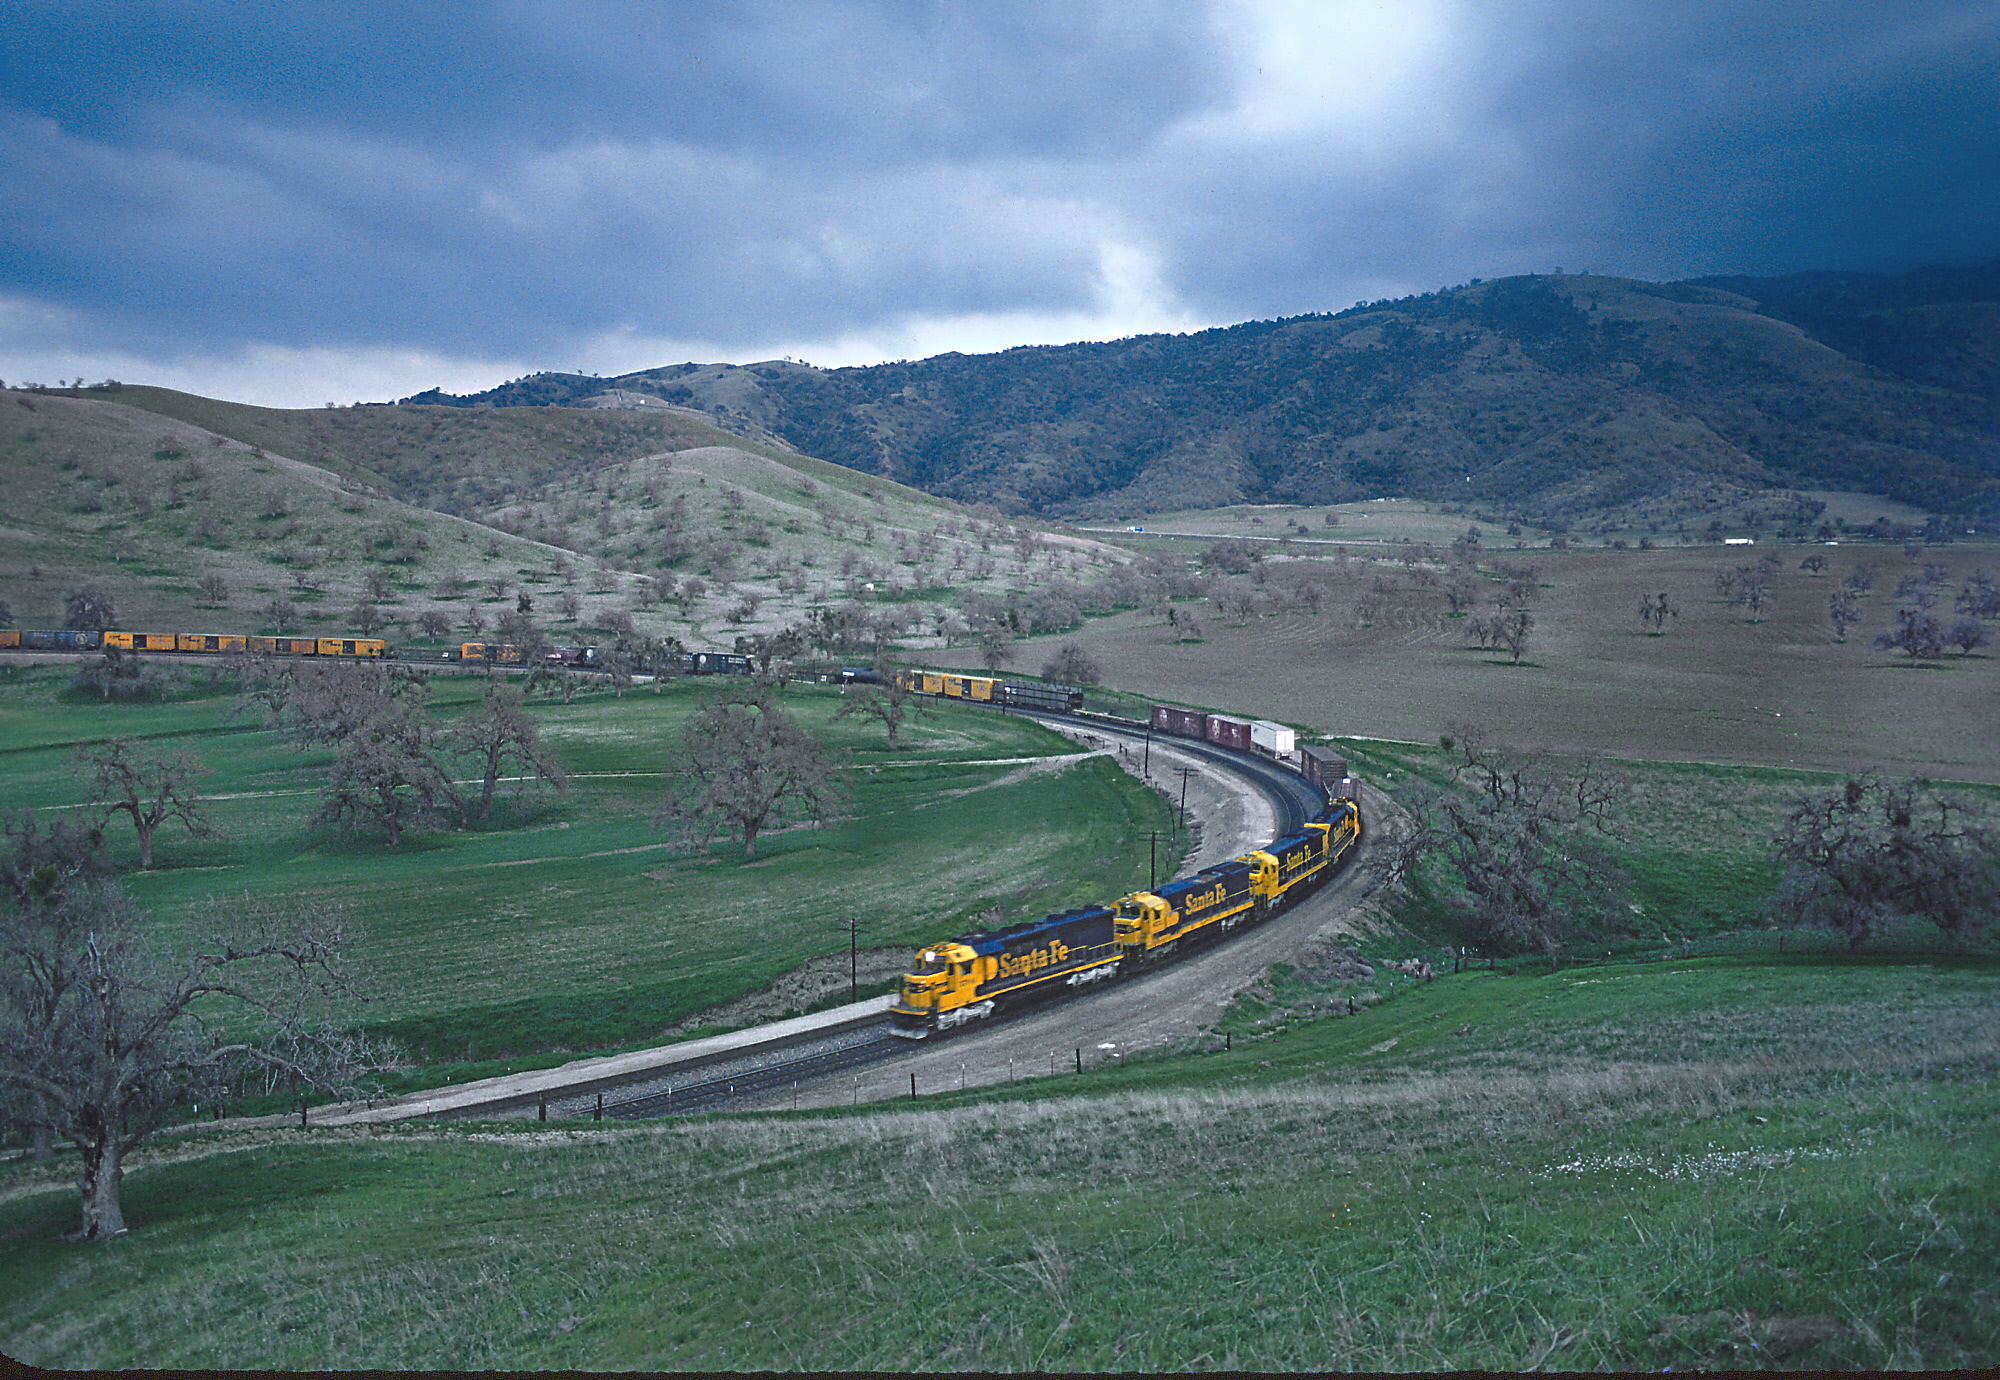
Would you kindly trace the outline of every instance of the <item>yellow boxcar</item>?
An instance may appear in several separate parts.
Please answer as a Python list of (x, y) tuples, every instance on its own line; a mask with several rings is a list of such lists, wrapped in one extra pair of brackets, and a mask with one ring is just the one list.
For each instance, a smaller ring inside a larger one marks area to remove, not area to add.
[(922, 693), (933, 695), (944, 695), (946, 677), (940, 673), (926, 671), (920, 673), (921, 683), (919, 688)]
[(177, 636), (172, 633), (157, 633), (108, 631), (103, 634), (103, 646), (135, 651), (174, 651), (177, 647)]
[(176, 639), (176, 650), (183, 652), (214, 652), (243, 651), (247, 649), (247, 638), (240, 635), (229, 635), (194, 633), (179, 633)]
[(312, 637), (260, 636), (248, 637), (248, 650), (258, 653), (284, 655), (311, 655), (317, 653), (318, 640)]
[(0, 630), (0, 648), (18, 648), (20, 644), (20, 632), (16, 630)]
[(384, 655), (387, 646), (383, 639), (355, 638), (320, 638), (317, 642), (317, 654), (322, 655), (380, 657)]

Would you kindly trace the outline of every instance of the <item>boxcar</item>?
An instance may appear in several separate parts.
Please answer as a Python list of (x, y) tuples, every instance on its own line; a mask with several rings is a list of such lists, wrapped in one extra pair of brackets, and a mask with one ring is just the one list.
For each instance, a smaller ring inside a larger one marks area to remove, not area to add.
[(371, 657), (378, 658), (386, 655), (387, 645), (383, 639), (361, 638), (319, 638), (317, 644), (317, 654), (322, 655)]
[(177, 649), (177, 636), (172, 633), (108, 631), (103, 634), (103, 645), (134, 651), (151, 651), (170, 652)]
[(1208, 733), (1208, 715), (1204, 712), (1179, 708), (1174, 706), (1161, 705), (1152, 708), (1152, 726), (1154, 730), (1182, 736), (1205, 739)]
[(191, 633), (176, 634), (176, 650), (182, 652), (238, 652), (247, 650), (247, 638), (242, 635)]
[(1350, 775), (1348, 764), (1344, 756), (1329, 749), (1313, 746), (1299, 748), (1302, 771), (1308, 780), (1319, 786), (1331, 796), (1340, 797), (1342, 784)]
[(247, 638), (248, 650), (254, 653), (277, 655), (316, 655), (318, 650), (318, 639), (314, 637), (298, 636), (267, 636), (258, 635)]
[(1252, 747), (1251, 727), (1249, 722), (1231, 719), (1218, 714), (1210, 714), (1207, 719), (1207, 737), (1210, 742), (1247, 753)]

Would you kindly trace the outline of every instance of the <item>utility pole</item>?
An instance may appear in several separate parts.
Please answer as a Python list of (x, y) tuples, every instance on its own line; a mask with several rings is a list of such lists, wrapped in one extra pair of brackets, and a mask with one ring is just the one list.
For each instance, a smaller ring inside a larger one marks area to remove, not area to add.
[(858, 1002), (858, 934), (861, 923), (859, 917), (839, 922), (840, 927), (848, 931), (850, 938), (851, 1002)]
[(1188, 779), (1199, 770), (1191, 767), (1178, 768), (1181, 779), (1181, 787), (1180, 806), (1178, 826), (1182, 831), (1185, 827), (1185, 799)]
[(1156, 884), (1157, 864), (1157, 831), (1149, 831), (1149, 891), (1153, 889)]
[(1150, 773), (1150, 750), (1152, 734), (1152, 726), (1149, 719), (1146, 735), (1144, 758), (1142, 768), (1142, 779), (1149, 779)]

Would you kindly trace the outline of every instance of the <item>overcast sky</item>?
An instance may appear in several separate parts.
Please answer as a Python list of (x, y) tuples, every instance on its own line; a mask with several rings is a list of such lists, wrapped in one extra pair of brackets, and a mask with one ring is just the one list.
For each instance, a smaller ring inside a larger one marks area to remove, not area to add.
[(1234, 324), (1557, 266), (1644, 278), (1981, 261), (2000, 255), (2000, 0), (1432, 0), (1151, 4), (1122, 0), (449, 3), (13, 0), (0, 34), (0, 376), (9, 382), (114, 377), (284, 407), (478, 389), (539, 369), (614, 373), (678, 362), (792, 357), (830, 365)]

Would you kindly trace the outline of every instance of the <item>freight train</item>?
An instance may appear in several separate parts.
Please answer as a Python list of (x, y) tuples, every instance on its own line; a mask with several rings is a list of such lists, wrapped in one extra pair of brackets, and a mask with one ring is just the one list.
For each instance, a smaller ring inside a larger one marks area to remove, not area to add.
[(396, 656), (395, 649), (382, 639), (171, 632), (64, 630), (0, 630), (0, 648), (30, 651), (88, 651), (111, 648), (134, 652), (169, 653), (257, 653), (273, 655), (315, 655), (380, 659)]
[[(267, 636), (240, 634), (63, 629), (59, 630), (0, 630), (0, 650), (41, 651), (94, 651), (108, 648), (155, 654), (224, 653), (355, 658), (378, 660), (406, 657), (510, 666), (542, 665), (602, 669), (609, 649), (592, 646), (545, 646), (538, 650), (509, 643), (467, 641), (445, 649), (442, 653), (401, 649), (381, 638), (359, 637)], [(672, 652), (636, 660), (631, 668), (642, 673), (675, 675), (748, 674), (752, 664), (746, 656), (708, 652)]]
[[(1344, 759), (1324, 749), (1305, 747), (1295, 753), (1302, 774), (1317, 788), (1324, 803), (1314, 818), (1262, 847), (1188, 877), (1124, 896), (1115, 902), (1070, 910), (1006, 928), (963, 935), (920, 950), (891, 1007), (891, 1032), (906, 1039), (923, 1039), (989, 1015), (1007, 1005), (1053, 995), (1131, 974), (1222, 938), (1241, 926), (1260, 923), (1317, 887), (1343, 866), (1362, 833), (1355, 787)], [(1158, 705), (1150, 718), (1153, 730), (1215, 742), (1245, 752), (1259, 750), (1270, 733), (1250, 737), (1248, 722)], [(1005, 688), (993, 682), (951, 689), (948, 675), (925, 693), (1005, 703)], [(1288, 728), (1284, 751), (1264, 750), (1289, 762), (1293, 756)], [(933, 673), (906, 672), (923, 689)]]

